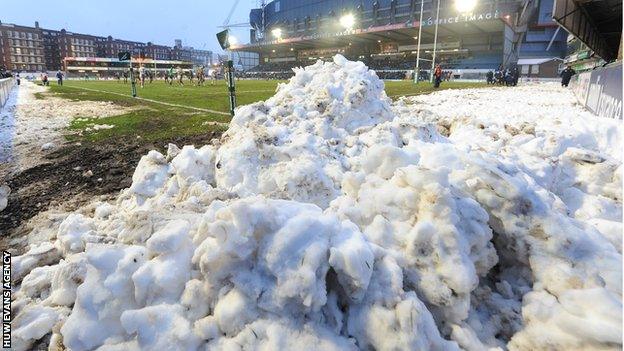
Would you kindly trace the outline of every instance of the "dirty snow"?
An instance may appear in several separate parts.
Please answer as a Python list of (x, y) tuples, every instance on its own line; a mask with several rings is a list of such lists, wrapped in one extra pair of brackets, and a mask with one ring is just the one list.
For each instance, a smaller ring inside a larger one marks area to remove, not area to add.
[(9, 186), (5, 185), (1, 185), (0, 188), (0, 211), (4, 210), (7, 206), (8, 202), (8, 198), (10, 194), (11, 190)]
[(83, 130), (86, 132), (90, 132), (102, 130), (111, 129), (115, 127), (114, 125), (102, 124), (88, 124), (88, 126)]
[[(44, 99), (37, 99), (36, 94), (46, 93), (48, 88), (23, 80), (22, 84), (13, 89), (6, 104), (0, 111), (0, 176), (26, 169), (40, 163), (43, 155), (58, 146), (62, 145), (64, 141), (62, 135), (65, 129), (74, 118), (81, 117), (99, 118), (122, 114), (129, 108), (124, 108), (109, 102), (74, 101), (46, 94)], [(110, 128), (106, 126), (102, 128)]]
[(362, 64), (339, 57), (300, 70), (268, 100), (239, 108), (228, 130), (216, 145), (170, 147), (166, 155), (153, 151), (143, 157), (134, 173), (132, 186), (121, 193), (116, 202), (98, 204), (91, 210), (70, 214), (59, 224), (37, 234), (51, 240), (33, 244), (28, 254), (14, 258), (18, 282), (14, 304), (14, 349), (26, 350), (41, 336), (50, 335), (51, 349), (92, 350), (221, 349), (304, 350), (465, 350), (504, 349), (521, 350), (622, 349), (621, 196), (621, 127), (617, 122), (593, 117), (576, 104), (572, 94), (553, 84), (441, 92), (392, 103), (385, 95), (382, 82)]

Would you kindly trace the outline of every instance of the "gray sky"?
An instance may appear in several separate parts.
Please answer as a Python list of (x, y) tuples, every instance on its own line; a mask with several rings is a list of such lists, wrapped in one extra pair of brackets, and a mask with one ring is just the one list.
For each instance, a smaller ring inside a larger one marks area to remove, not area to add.
[[(199, 49), (205, 49), (221, 52), (215, 35), (225, 20), (235, 0), (85, 0), (2, 0), (0, 20), (5, 23), (33, 26), (38, 19), (41, 27), (52, 29), (65, 29), (69, 31), (102, 36), (110, 35), (116, 38), (146, 42), (151, 41), (155, 43), (172, 46), (175, 39), (182, 39), (184, 45), (189, 45)], [(229, 23), (248, 22), (249, 9), (255, 7), (257, 0), (241, 0)], [(240, 29), (235, 31), (235, 35), (243, 42), (249, 42), (249, 29)]]

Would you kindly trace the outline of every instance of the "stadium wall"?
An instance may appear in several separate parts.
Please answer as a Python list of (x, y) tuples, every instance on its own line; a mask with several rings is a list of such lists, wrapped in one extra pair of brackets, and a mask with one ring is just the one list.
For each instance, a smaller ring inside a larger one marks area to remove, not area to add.
[(5, 79), (0, 79), (0, 108), (3, 107), (6, 102), (7, 101), (11, 91), (15, 84), (15, 80), (12, 78), (3, 78)]
[(586, 108), (597, 116), (623, 120), (622, 101), (622, 60), (617, 63), (575, 75), (569, 84), (579, 100)]

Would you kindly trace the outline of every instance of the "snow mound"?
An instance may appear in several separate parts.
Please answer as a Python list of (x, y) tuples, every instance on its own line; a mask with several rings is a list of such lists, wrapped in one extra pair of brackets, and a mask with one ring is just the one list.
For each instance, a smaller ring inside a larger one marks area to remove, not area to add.
[[(52, 347), (79, 350), (227, 349), (350, 350), (619, 349), (622, 344), (621, 200), (621, 155), (599, 136), (621, 134), (621, 126), (604, 121), (605, 129), (590, 128), (574, 119), (587, 118), (570, 95), (554, 85), (447, 92), (393, 102), (385, 95), (383, 82), (362, 64), (339, 57), (301, 69), (268, 100), (239, 108), (229, 128), (217, 145), (169, 147), (165, 155), (153, 150), (140, 160), (131, 183), (114, 204), (102, 203), (90, 214), (71, 214), (49, 234), (53, 242), (34, 245), (27, 254), (13, 259), (21, 282), (14, 301), (16, 350), (25, 350), (47, 334)], [(516, 107), (528, 101), (536, 105), (535, 115)], [(542, 124), (541, 107), (556, 121)]]

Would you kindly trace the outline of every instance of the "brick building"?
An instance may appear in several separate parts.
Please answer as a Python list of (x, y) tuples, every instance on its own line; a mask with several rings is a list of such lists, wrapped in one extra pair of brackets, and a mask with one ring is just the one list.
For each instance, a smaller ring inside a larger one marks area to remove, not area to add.
[(35, 27), (20, 26), (11, 24), (4, 24), (0, 23), (0, 68), (8, 70), (42, 70), (46, 67), (44, 51), (44, 46), (43, 33), (36, 21)]
[(59, 30), (45, 29), (40, 28), (38, 22), (32, 27), (4, 23), (0, 22), (0, 70), (49, 71), (60, 70), (63, 66), (63, 60), (67, 57), (94, 58), (116, 58), (119, 52), (128, 51), (135, 57), (192, 62), (196, 65), (205, 65), (212, 62), (212, 52), (205, 50), (196, 50), (192, 47), (182, 46), (182, 40), (176, 40), (173, 47), (151, 43), (115, 39), (111, 36), (106, 37), (70, 32), (64, 29)]
[(192, 57), (192, 52), (191, 54), (192, 48), (190, 47), (182, 46), (182, 42), (180, 39), (176, 39), (173, 47), (171, 51), (171, 59), (175, 60), (186, 61), (191, 61)]
[(115, 39), (111, 36), (108, 36), (105, 41), (101, 44), (104, 50), (104, 55), (99, 57), (107, 57), (112, 58), (117, 57), (118, 52), (123, 52), (128, 51), (134, 56), (140, 56), (146, 54), (146, 50), (147, 44), (140, 42), (117, 39)]
[(159, 60), (171, 60), (171, 48), (167, 46), (163, 45), (159, 45), (148, 42), (146, 47), (145, 52), (146, 57), (148, 57)]
[(45, 64), (47, 70), (57, 70), (61, 69), (62, 65), (62, 59), (63, 57), (61, 51), (60, 39), (61, 33), (60, 31), (44, 29), (42, 31), (43, 37)]
[(212, 60), (212, 52), (207, 50), (205, 50), (195, 49), (191, 48), (191, 61), (194, 65), (199, 66), (208, 66), (212, 65), (213, 61)]

